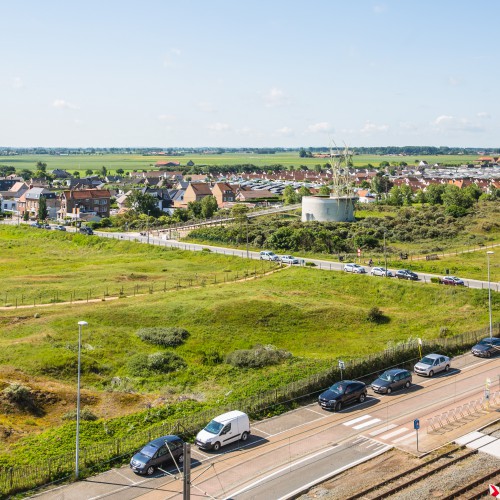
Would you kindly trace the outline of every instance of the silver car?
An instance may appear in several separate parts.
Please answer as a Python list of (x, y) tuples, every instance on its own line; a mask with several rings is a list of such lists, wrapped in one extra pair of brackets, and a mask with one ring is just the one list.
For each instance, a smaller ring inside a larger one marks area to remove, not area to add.
[(371, 271), (371, 275), (376, 276), (382, 276), (393, 277), (393, 276), (392, 272), (383, 267), (373, 267)]
[(289, 264), (299, 264), (299, 259), (291, 255), (283, 255), (280, 260), (281, 260), (282, 263)]
[(414, 372), (418, 375), (423, 376), (427, 376), (432, 377), (436, 373), (443, 371), (448, 372), (450, 368), (450, 358), (446, 356), (439, 354), (429, 354), (420, 360), (414, 367)]
[(349, 263), (344, 266), (344, 271), (346, 272), (350, 272), (358, 274), (362, 274), (366, 273), (366, 271), (364, 267), (354, 263)]

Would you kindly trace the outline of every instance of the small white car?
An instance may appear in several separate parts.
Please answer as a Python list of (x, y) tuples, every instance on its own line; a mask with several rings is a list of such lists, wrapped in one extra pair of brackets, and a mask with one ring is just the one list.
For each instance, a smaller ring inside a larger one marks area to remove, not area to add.
[(344, 271), (346, 272), (350, 272), (360, 274), (366, 273), (366, 271), (364, 267), (354, 263), (349, 263), (344, 266)]
[(393, 277), (393, 275), (391, 271), (383, 267), (373, 267), (371, 271), (371, 275), (376, 276), (382, 276)]
[(299, 264), (299, 259), (291, 255), (284, 255), (282, 256), (281, 257), (281, 262), (287, 264)]
[(414, 372), (418, 375), (431, 377), (435, 374), (441, 371), (449, 372), (450, 366), (450, 358), (446, 356), (439, 354), (428, 354), (414, 366)]
[(274, 252), (270, 251), (261, 251), (260, 254), (260, 259), (262, 260), (279, 261), (280, 259)]

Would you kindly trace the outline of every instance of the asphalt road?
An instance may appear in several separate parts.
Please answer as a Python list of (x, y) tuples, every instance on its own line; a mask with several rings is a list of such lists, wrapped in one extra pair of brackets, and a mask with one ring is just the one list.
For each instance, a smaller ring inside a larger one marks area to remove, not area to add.
[[(429, 418), (482, 397), (486, 378), (491, 379), (491, 394), (500, 390), (500, 358), (482, 359), (466, 355), (453, 359), (451, 372), (430, 379), (414, 376), (412, 387), (386, 396), (375, 395), (370, 392), (366, 402), (348, 407), (337, 413), (324, 411), (315, 403), (273, 418), (253, 423), (251, 440), (242, 446), (238, 443), (222, 449), (219, 453), (201, 452), (192, 445), (191, 498), (243, 499), (286, 498), (301, 490), (394, 446), (414, 454), (427, 452), (477, 428), (484, 423), (498, 418), (497, 411), (481, 412), (469, 419), (435, 434), (428, 425)], [(179, 472), (172, 469), (157, 472), (153, 477), (137, 476), (126, 466), (35, 496), (39, 498), (81, 500), (177, 499), (182, 497), (182, 480)], [(414, 418), (420, 419), (421, 425), (418, 451), (413, 423)]]

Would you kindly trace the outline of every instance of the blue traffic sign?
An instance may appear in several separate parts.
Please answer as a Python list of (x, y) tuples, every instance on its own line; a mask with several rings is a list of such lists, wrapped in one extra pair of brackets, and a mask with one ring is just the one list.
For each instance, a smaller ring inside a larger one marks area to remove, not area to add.
[(415, 419), (414, 422), (414, 429), (417, 430), (419, 429), (420, 425), (419, 419)]

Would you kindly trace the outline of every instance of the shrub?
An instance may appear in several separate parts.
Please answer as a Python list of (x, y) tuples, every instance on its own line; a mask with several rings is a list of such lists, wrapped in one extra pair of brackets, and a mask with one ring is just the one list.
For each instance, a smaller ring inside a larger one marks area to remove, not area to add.
[(442, 326), (440, 328), (439, 334), (439, 338), (444, 338), (449, 337), (453, 335), (451, 331), (448, 327)]
[(6, 388), (3, 392), (6, 397), (10, 402), (22, 407), (31, 406), (33, 403), (33, 397), (32, 393), (31, 388), (17, 383), (13, 383)]
[(238, 350), (229, 354), (226, 359), (226, 363), (230, 364), (236, 367), (243, 368), (259, 368), (280, 363), (292, 357), (291, 353), (285, 350), (277, 348), (271, 345), (262, 346), (261, 344), (252, 349), (246, 350)]
[[(89, 409), (85, 407), (86, 408), (80, 409), (80, 419), (86, 421), (93, 421), (98, 420), (98, 417)], [(64, 414), (62, 418), (64, 420), (72, 420), (76, 421), (77, 412), (76, 409), (74, 409)]]
[(214, 365), (222, 363), (223, 359), (222, 355), (221, 354), (218, 350), (214, 348), (215, 349), (209, 349), (203, 352), (202, 355), (202, 364), (208, 366), (214, 366)]
[(431, 277), (430, 279), (431, 283), (437, 283), (437, 284), (441, 283), (441, 279), (437, 277)]
[(130, 371), (136, 375), (146, 375), (150, 373), (167, 373), (175, 371), (185, 367), (186, 365), (185, 361), (179, 356), (171, 352), (158, 352), (151, 354), (138, 354), (132, 357), (128, 365)]
[(373, 306), (369, 311), (367, 315), (367, 320), (370, 322), (375, 323), (379, 323), (383, 322), (386, 318), (382, 311), (378, 308), (379, 307)]
[(318, 266), (313, 262), (309, 262), (309, 261), (305, 263), (305, 266), (310, 267), (314, 267)]
[(143, 341), (158, 345), (165, 347), (175, 347), (182, 344), (189, 336), (189, 334), (185, 329), (174, 327), (153, 327), (151, 328), (143, 328), (137, 331), (137, 334)]

